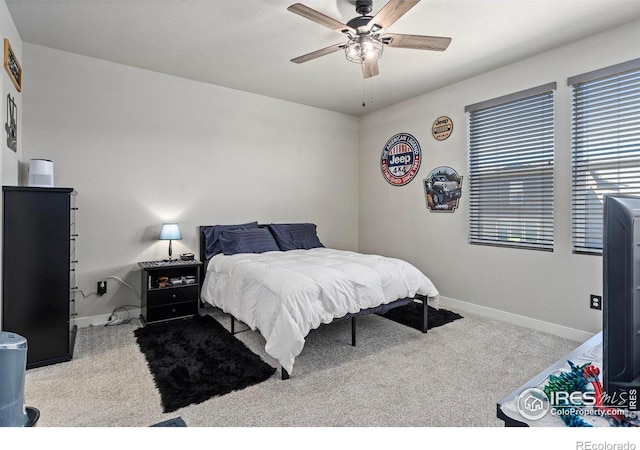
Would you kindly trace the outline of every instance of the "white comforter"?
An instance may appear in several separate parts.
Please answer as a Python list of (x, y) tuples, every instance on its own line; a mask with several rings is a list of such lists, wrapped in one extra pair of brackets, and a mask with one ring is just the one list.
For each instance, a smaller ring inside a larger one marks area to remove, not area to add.
[(295, 250), (283, 252), (269, 252), (258, 254), (216, 255), (209, 262), (201, 295), (202, 300), (236, 317), (254, 330), (258, 329), (266, 340), (265, 351), (280, 363), (283, 368), (292, 374), (294, 359), (303, 349), (305, 338), (309, 331), (344, 315), (418, 294), (427, 296), (429, 305), (437, 308), (439, 294), (432, 282), (413, 265), (398, 259), (324, 248), (307, 250)]

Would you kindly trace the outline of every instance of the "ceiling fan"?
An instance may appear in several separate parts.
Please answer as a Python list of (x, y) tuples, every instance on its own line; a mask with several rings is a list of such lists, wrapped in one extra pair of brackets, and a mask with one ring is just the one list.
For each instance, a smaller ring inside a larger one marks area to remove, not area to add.
[(355, 0), (356, 12), (361, 15), (352, 19), (344, 24), (311, 8), (299, 3), (291, 5), (287, 9), (292, 12), (347, 36), (347, 42), (333, 45), (301, 56), (290, 60), (295, 63), (303, 63), (344, 49), (347, 60), (361, 65), (364, 78), (368, 78), (379, 75), (378, 60), (382, 55), (384, 46), (422, 50), (443, 51), (449, 46), (452, 38), (390, 33), (384, 33), (387, 29), (421, 0), (391, 0), (373, 17), (369, 15), (372, 10), (373, 0)]

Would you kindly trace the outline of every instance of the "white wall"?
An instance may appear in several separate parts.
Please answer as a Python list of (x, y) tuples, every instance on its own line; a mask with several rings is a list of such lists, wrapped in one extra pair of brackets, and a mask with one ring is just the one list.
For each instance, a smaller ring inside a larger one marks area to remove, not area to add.
[[(2, 179), (2, 185), (17, 185), (19, 181), (18, 176), (19, 171), (18, 168), (22, 152), (22, 94), (16, 89), (4, 67), (0, 71), (2, 75), (0, 82), (1, 103), (2, 115), (2, 130), (1, 147), (2, 155), (0, 159)], [(2, 57), (4, 62), (4, 38), (8, 39), (11, 47), (16, 56), (18, 61), (24, 70), (24, 65), (22, 55), (22, 42), (7, 7), (5, 1), (0, 1), (0, 41)], [(17, 107), (17, 153), (7, 147), (7, 135), (4, 127), (7, 122), (7, 94), (13, 97)]]
[[(140, 272), (136, 262), (166, 258), (168, 243), (156, 241), (162, 221), (179, 221), (184, 240), (174, 242), (174, 254), (198, 251), (196, 226), (219, 223), (311, 221), (318, 224), (320, 240), (329, 247), (357, 249), (358, 191), (358, 120), (353, 117), (156, 73), (24, 43), (24, 134), (23, 159), (42, 158), (54, 160), (55, 185), (75, 188), (78, 193), (78, 286), (85, 294), (96, 291), (96, 282), (109, 275), (120, 277), (140, 292)], [(110, 313), (116, 306), (141, 303), (130, 290), (111, 279), (106, 296), (84, 299), (78, 294), (75, 308), (80, 318)]]
[[(601, 330), (601, 311), (588, 309), (589, 294), (602, 294), (602, 257), (571, 254), (571, 193), (570, 92), (566, 81), (568, 77), (640, 57), (640, 21), (626, 26), (476, 77), (362, 117), (360, 124), (360, 193), (359, 250), (402, 257), (414, 263), (431, 277), (445, 299), (463, 302), (487, 311), (493, 309), (558, 325), (592, 333)], [(554, 81), (558, 83), (555, 102), (556, 120), (555, 179), (554, 183), (555, 251), (551, 253), (470, 245), (467, 238), (468, 186), (465, 106)], [(402, 187), (391, 186), (382, 178), (379, 161), (383, 146), (389, 138), (399, 132), (411, 132), (419, 141), (424, 155), (420, 171), (412, 182)], [(459, 209), (452, 213), (436, 213), (427, 211), (422, 183), (432, 169), (439, 166), (450, 166), (463, 176), (463, 195)], [(446, 141), (436, 141), (431, 135), (431, 126), (436, 118), (443, 115), (451, 117), (454, 123), (454, 132)]]
[[(0, 86), (0, 103), (2, 111), (2, 115), (0, 146), (0, 185), (16, 185), (20, 182), (18, 178), (19, 170), (19, 163), (22, 152), (22, 94), (17, 91), (5, 69), (1, 67)], [(0, 30), (2, 49), (2, 57), (4, 62), (4, 39), (8, 38), (11, 47), (23, 69), (24, 67), (22, 56), (22, 41), (4, 1), (0, 1)], [(15, 152), (7, 147), (7, 135), (4, 126), (7, 122), (7, 97), (10, 93), (13, 98), (17, 107), (17, 151)], [(0, 297), (0, 331), (2, 328), (2, 301)], [(0, 291), (2, 287), (1, 278), (2, 258), (0, 258)], [(3, 218), (2, 208), (0, 209), (0, 222)], [(2, 244), (2, 237), (0, 232), (0, 247)]]

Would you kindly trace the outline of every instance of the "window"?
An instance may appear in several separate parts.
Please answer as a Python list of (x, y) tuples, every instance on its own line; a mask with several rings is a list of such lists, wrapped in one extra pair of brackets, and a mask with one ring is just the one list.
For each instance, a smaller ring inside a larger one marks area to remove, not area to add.
[(611, 193), (640, 194), (640, 59), (570, 78), (568, 82), (572, 92), (572, 215), (573, 249), (576, 253), (602, 254), (603, 208), (603, 194)]
[(466, 107), (468, 118), (469, 221), (469, 242), (473, 244), (489, 245), (553, 251), (553, 201), (554, 115), (553, 94), (557, 84), (551, 83), (531, 89)]

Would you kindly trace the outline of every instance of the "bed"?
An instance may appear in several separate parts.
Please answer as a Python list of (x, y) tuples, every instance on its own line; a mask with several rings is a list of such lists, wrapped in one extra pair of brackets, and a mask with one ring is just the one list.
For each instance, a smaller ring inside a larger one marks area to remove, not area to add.
[(321, 325), (348, 318), (352, 320), (352, 346), (356, 339), (356, 317), (367, 314), (378, 313), (419, 300), (423, 306), (423, 332), (427, 331), (427, 305), (437, 308), (439, 293), (429, 278), (408, 262), (398, 259), (334, 249), (324, 247), (318, 238), (315, 225), (307, 223), (265, 225), (252, 222), (243, 224), (200, 226), (200, 257), (205, 267), (201, 295), (202, 302), (221, 310), (232, 317), (232, 333), (234, 320), (239, 320), (253, 330), (258, 330), (265, 339), (265, 352), (280, 362), (282, 379), (287, 379), (292, 372), (295, 359), (302, 351), (307, 333)]

